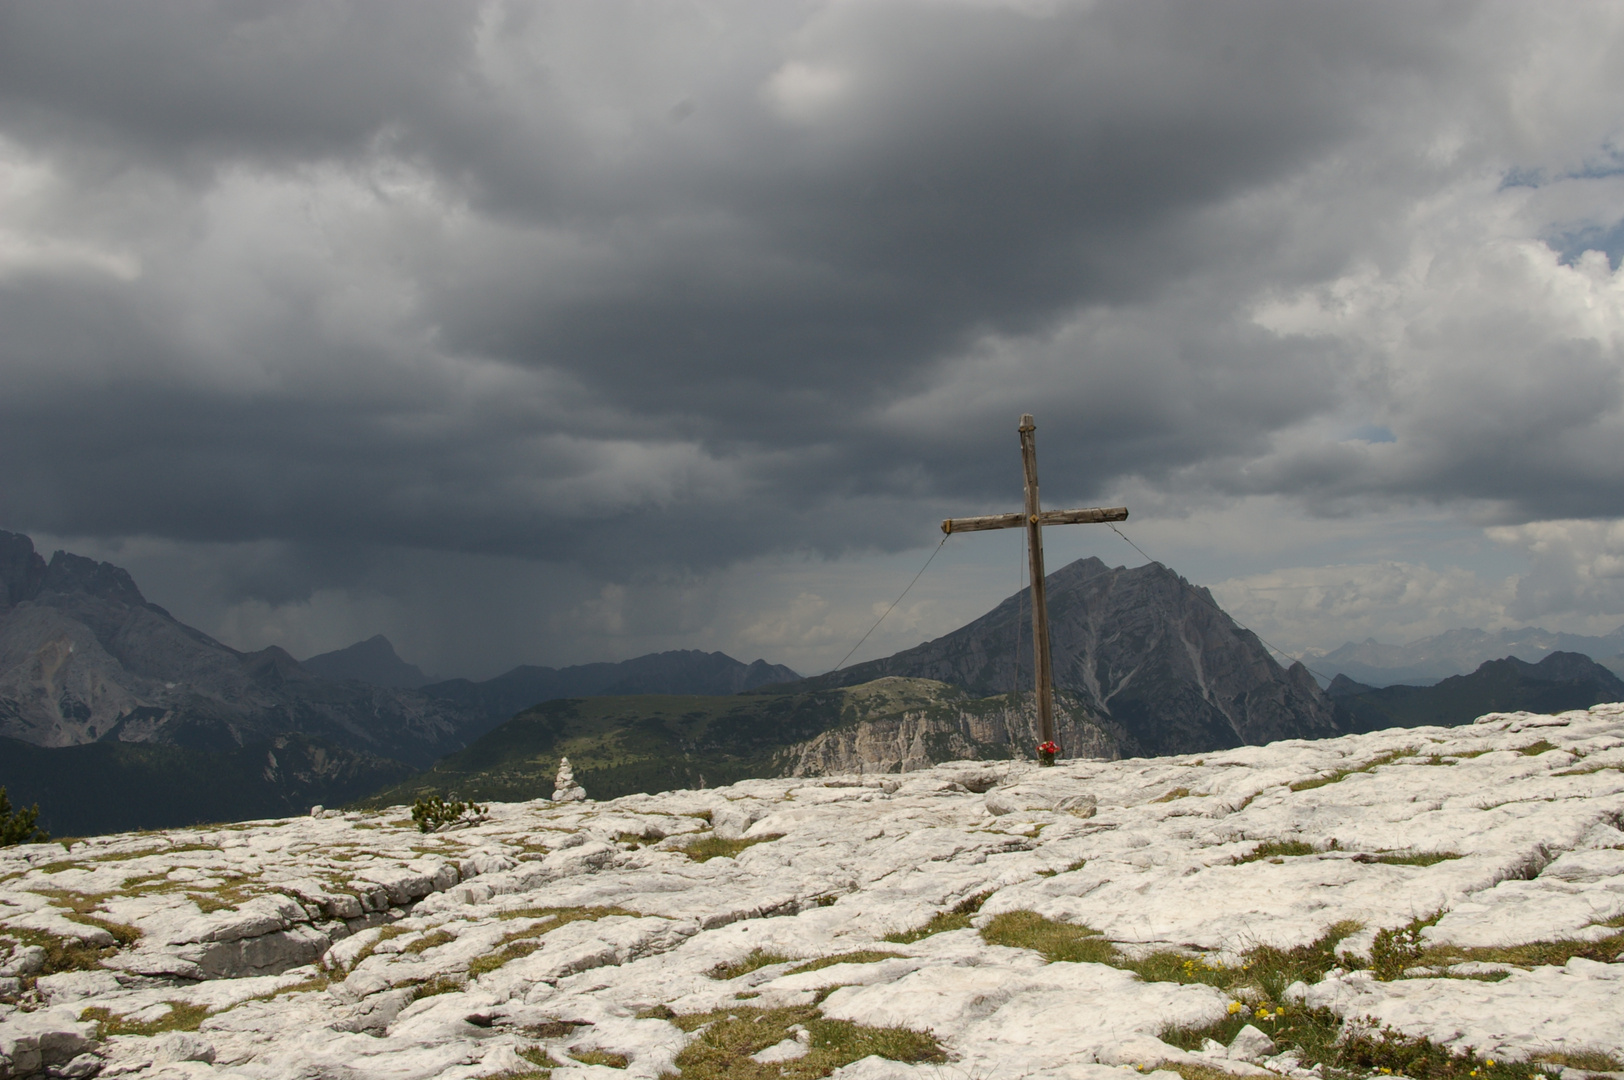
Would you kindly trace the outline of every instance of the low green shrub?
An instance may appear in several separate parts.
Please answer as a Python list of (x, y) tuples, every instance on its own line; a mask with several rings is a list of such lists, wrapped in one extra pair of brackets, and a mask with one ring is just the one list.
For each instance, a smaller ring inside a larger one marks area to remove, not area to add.
[(27, 809), (21, 808), (13, 809), (4, 786), (0, 786), (0, 847), (24, 843), (44, 842), (50, 839), (49, 834), (36, 826), (40, 812), (38, 803)]
[(447, 800), (435, 795), (417, 799), (413, 804), (411, 817), (421, 833), (428, 833), (446, 825), (465, 819), (473, 820), (487, 813), (488, 807), (479, 805), (471, 801)]
[(1377, 932), (1371, 948), (1370, 969), (1378, 980), (1391, 981), (1402, 977), (1405, 970), (1422, 962), (1425, 952), (1421, 931), (1439, 920), (1444, 912), (1440, 911), (1426, 918), (1416, 917), (1403, 927), (1382, 929)]

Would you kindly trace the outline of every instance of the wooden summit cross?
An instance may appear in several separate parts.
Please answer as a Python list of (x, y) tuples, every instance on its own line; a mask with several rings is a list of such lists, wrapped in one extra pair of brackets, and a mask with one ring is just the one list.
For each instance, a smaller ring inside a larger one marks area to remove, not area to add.
[[(941, 527), (944, 534), (1025, 526), (1027, 533), (1031, 578), (1035, 681), (1042, 743), (1044, 747), (1055, 746), (1052, 675), (1044, 582), (1044, 572), (1041, 527), (1050, 525), (1123, 521), (1129, 516), (1126, 507), (1042, 511), (1040, 506), (1033, 415), (1025, 414), (1020, 417), (1019, 430), (1025, 482), (1025, 512), (943, 520)], [(1039, 758), (1043, 765), (1052, 765), (1054, 753), (1040, 747)]]

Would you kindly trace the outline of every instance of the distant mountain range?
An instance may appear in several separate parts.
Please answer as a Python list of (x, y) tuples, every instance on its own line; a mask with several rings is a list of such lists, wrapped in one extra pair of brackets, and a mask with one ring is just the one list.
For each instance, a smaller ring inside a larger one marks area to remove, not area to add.
[[(59, 551), (47, 563), (24, 535), (0, 532), (0, 780), (17, 804), (41, 803), (45, 828), (82, 833), (286, 813), (309, 805), (435, 790), (488, 799), (547, 795), (559, 754), (568, 753), (595, 797), (769, 775), (903, 770), (946, 759), (1030, 757), (1037, 739), (1031, 699), (1030, 609), (1024, 591), (958, 630), (897, 654), (806, 680), (784, 666), (690, 650), (563, 668), (523, 665), (492, 679), (431, 681), (380, 636), (299, 662), (279, 648), (235, 651), (150, 604), (124, 569)], [(1389, 671), (1398, 656), (1413, 670), (1440, 670), (1477, 650), (1502, 648), (1509, 637), (1461, 630), (1392, 653), (1373, 643), (1347, 647), (1319, 661), (1344, 671), (1327, 695), (1300, 663), (1283, 669), (1254, 635), (1232, 622), (1207, 593), (1158, 563), (1126, 570), (1089, 557), (1057, 570), (1047, 580), (1060, 738), (1065, 756), (1116, 757), (1187, 753), (1405, 724), (1466, 722), (1488, 709), (1562, 709), (1624, 695), (1624, 684), (1588, 659), (1554, 647), (1575, 638), (1531, 630), (1509, 638), (1547, 657), (1538, 664), (1503, 658), (1429, 690), (1365, 685), (1353, 671)], [(1624, 627), (1616, 635), (1579, 641), (1590, 650), (1624, 652)]]
[(680, 650), (647, 655), (616, 663), (594, 663), (563, 668), (522, 665), (484, 682), (455, 679), (422, 686), (423, 693), (455, 703), (483, 717), (505, 719), (535, 703), (558, 698), (653, 694), (726, 695), (797, 680), (801, 677), (790, 668), (758, 660), (746, 665), (720, 652), (705, 653), (697, 650)]
[(1581, 654), (1557, 651), (1532, 664), (1512, 656), (1483, 663), (1474, 673), (1449, 677), (1431, 686), (1390, 685), (1384, 688), (1367, 687), (1338, 674), (1328, 690), (1336, 704), (1339, 723), (1348, 732), (1364, 732), (1396, 727), (1464, 724), (1490, 712), (1525, 711), (1539, 713), (1556, 713), (1604, 702), (1624, 701), (1624, 683), (1611, 671)]
[(1400, 684), (1429, 685), (1447, 677), (1469, 673), (1488, 661), (1512, 656), (1534, 664), (1555, 651), (1584, 654), (1618, 674), (1624, 674), (1624, 625), (1606, 635), (1592, 636), (1552, 632), (1536, 627), (1491, 632), (1474, 629), (1456, 629), (1401, 645), (1388, 645), (1369, 639), (1361, 643), (1349, 642), (1327, 653), (1308, 655), (1312, 667), (1330, 676), (1341, 674), (1356, 682), (1374, 686)]
[[(1090, 718), (1120, 727), (1123, 756), (1187, 753), (1292, 738), (1318, 738), (1337, 734), (1332, 703), (1301, 663), (1283, 669), (1253, 634), (1234, 623), (1209, 594), (1160, 564), (1112, 568), (1090, 556), (1055, 571), (1046, 578), (1055, 687), (1069, 691)], [(964, 688), (976, 697), (1006, 693), (1031, 687), (1030, 604), (1024, 591), (1008, 598), (984, 616), (947, 635), (888, 657), (804, 681), (807, 688), (848, 686), (885, 676), (931, 679)]]
[[(746, 694), (724, 696), (626, 696), (554, 700), (532, 707), (424, 773), (400, 782), (368, 800), (388, 802), (453, 791), (468, 798), (525, 799), (549, 794), (559, 756), (567, 756), (593, 798), (734, 781), (753, 776), (903, 771), (946, 760), (1032, 758), (1038, 741), (1030, 683), (1029, 609), (1024, 592), (959, 630), (890, 657), (800, 681), (762, 686)], [(1103, 758), (1206, 751), (1251, 743), (1339, 734), (1333, 703), (1300, 664), (1284, 670), (1252, 635), (1235, 624), (1206, 593), (1158, 563), (1131, 570), (1084, 558), (1047, 577), (1057, 698), (1057, 734), (1064, 755)]]
[[(535, 705), (429, 769), (377, 792), (362, 802), (376, 806), (406, 803), (430, 793), (510, 802), (550, 796), (560, 756), (569, 757), (577, 779), (593, 798), (606, 799), (633, 793), (729, 784), (752, 777), (907, 771), (945, 760), (1029, 758), (1037, 740), (1030, 694), (976, 698), (961, 688), (926, 679), (887, 677), (850, 687), (791, 690), (720, 696), (648, 695), (558, 699)], [(1062, 741), (1080, 756), (1119, 758), (1120, 729), (1090, 721), (1073, 697), (1060, 694), (1058, 724)]]
[(423, 676), (380, 637), (300, 663), (278, 647), (242, 653), (175, 619), (146, 600), (126, 570), (59, 550), (46, 562), (26, 535), (0, 531), (0, 748), (0, 783), (17, 803), (41, 802), (45, 828), (86, 833), (133, 827), (160, 827), (297, 809), (301, 803), (346, 801), (460, 749), (511, 715), (556, 693), (590, 694), (618, 685), (650, 690), (725, 693), (796, 674), (765, 662), (747, 665), (718, 653), (670, 652), (624, 662), (558, 670), (523, 667), (481, 684), (461, 680), (413, 689), (404, 685)]
[(425, 765), (476, 736), (477, 718), (447, 701), (412, 692), (319, 678), (277, 646), (246, 654), (227, 647), (147, 601), (125, 570), (58, 550), (46, 564), (25, 535), (0, 533), (0, 663), (0, 735), (45, 747), (63, 747), (102, 741), (169, 744), (197, 750), (226, 751), (293, 731), (357, 753)]
[(313, 656), (299, 662), (304, 670), (324, 678), (339, 680), (354, 680), (378, 686), (405, 689), (417, 689), (433, 681), (420, 668), (401, 659), (385, 635), (379, 634), (366, 640), (341, 649)]

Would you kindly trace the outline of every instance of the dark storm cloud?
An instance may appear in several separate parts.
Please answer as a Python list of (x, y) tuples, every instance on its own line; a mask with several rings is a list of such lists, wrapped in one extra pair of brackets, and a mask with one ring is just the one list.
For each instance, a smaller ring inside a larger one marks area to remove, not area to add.
[[(1476, 6), (1266, 3), (1041, 5), (274, 4), (5, 5), (0, 12), (0, 147), (18, 179), (7, 220), (22, 254), (0, 266), (4, 526), (78, 536), (152, 535), (194, 542), (281, 541), (310, 553), (402, 548), (577, 561), (613, 577), (631, 567), (708, 567), (778, 549), (900, 548), (926, 538), (934, 518), (1014, 498), (1014, 416), (1039, 414), (1046, 492), (1068, 500), (1105, 498), (1127, 480), (1228, 492), (1284, 492), (1325, 503), (1362, 496), (1483, 499), (1596, 513), (1624, 510), (1615, 486), (1561, 494), (1548, 476), (1598, 452), (1579, 445), (1484, 456), (1485, 430), (1469, 409), (1417, 408), (1363, 345), (1329, 334), (1269, 330), (1252, 318), (1259, 301), (1403, 255), (1411, 205), (1518, 150), (1478, 60), (1517, 51)], [(1544, 398), (1543, 424), (1617, 413), (1616, 353), (1574, 347), (1569, 392)], [(1387, 448), (1301, 438), (1304, 426), (1351, 410), (1398, 433)], [(1490, 379), (1479, 414), (1497, 415), (1524, 393)], [(309, 556), (311, 588), (363, 560)], [(1466, 130), (1453, 166), (1433, 161), (1454, 124)], [(1534, 334), (1529, 349), (1570, 348)]]

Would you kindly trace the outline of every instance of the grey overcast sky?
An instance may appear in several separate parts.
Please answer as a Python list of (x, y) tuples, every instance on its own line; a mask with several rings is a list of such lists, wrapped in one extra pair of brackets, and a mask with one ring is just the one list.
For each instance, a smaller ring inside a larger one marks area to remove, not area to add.
[[(1288, 651), (1415, 637), (1456, 626), (1612, 630), (1624, 613), (1624, 4), (1435, 2), (762, 2), (409, 3), (0, 0), (0, 527), (127, 566), (152, 600), (239, 649), (281, 644), (300, 657), (382, 632), (432, 672), (486, 677), (519, 662), (563, 664), (695, 647), (817, 671), (834, 664), (925, 561), (943, 516), (1014, 509), (1020, 494), (1016, 417), (1036, 413), (1045, 505), (1129, 504), (1128, 535)], [(957, 536), (859, 659), (948, 632), (1020, 585), (1017, 536)], [(1086, 554), (1129, 566), (1144, 560), (1107, 529), (1049, 529), (1050, 567)]]

